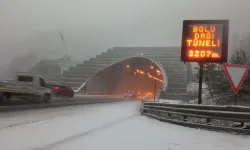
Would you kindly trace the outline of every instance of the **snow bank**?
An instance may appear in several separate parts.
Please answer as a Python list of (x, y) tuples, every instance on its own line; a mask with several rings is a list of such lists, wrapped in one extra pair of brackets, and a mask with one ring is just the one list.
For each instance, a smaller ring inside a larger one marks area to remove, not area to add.
[[(205, 94), (203, 94), (202, 97), (202, 104), (205, 105), (217, 105), (216, 101), (212, 99), (209, 95)], [(193, 100), (192, 100), (187, 103), (194, 104), (198, 104), (198, 98)]]
[[(211, 98), (208, 88), (207, 84), (203, 83), (202, 86), (202, 104), (207, 105), (216, 105), (216, 101)], [(197, 99), (192, 100), (187, 103), (196, 104), (198, 103), (198, 92), (199, 84), (197, 83), (193, 82), (191, 83), (187, 86), (187, 93), (191, 96), (197, 96)]]
[[(194, 82), (190, 83), (187, 87), (187, 93), (191, 96), (198, 96), (198, 92), (199, 84)], [(205, 93), (208, 87), (204, 82), (202, 85), (202, 93)]]

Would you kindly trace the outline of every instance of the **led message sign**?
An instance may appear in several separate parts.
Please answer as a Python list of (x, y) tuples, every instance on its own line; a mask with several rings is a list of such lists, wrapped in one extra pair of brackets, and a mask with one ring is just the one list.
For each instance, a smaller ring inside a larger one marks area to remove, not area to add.
[(227, 62), (228, 48), (228, 32), (229, 26), (228, 28), (229, 21), (227, 20), (185, 20), (183, 23), (182, 44), (181, 57), (181, 61), (188, 62), (209, 62), (220, 63)]

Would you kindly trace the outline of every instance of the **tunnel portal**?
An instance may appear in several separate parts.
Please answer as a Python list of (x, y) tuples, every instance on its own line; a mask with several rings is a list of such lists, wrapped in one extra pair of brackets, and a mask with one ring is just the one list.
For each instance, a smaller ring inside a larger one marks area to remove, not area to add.
[(155, 62), (145, 57), (131, 57), (123, 60), (110, 65), (107, 67), (98, 71), (86, 81), (86, 92), (89, 93), (118, 94), (122, 94), (127, 91), (131, 90), (132, 91), (138, 92), (142, 94), (155, 95), (153, 94), (159, 92), (165, 82), (166, 78), (161, 67)]

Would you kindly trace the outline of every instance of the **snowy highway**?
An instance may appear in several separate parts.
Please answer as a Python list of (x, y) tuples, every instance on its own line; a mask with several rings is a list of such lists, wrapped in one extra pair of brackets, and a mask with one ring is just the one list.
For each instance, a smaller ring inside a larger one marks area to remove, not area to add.
[(7, 150), (84, 150), (112, 150), (110, 149), (123, 150), (133, 149), (140, 150), (196, 150), (200, 149), (207, 150), (250, 150), (250, 138), (245, 136), (228, 134), (189, 128), (161, 122), (144, 116), (140, 116), (139, 111), (140, 101), (128, 101), (122, 102), (95, 104), (42, 109), (30, 110), (25, 110), (16, 112), (0, 113), (0, 150)]

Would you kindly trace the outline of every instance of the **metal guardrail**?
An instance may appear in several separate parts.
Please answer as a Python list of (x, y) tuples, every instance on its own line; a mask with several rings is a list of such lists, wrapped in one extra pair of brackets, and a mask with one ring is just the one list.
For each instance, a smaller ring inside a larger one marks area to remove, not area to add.
[(147, 116), (152, 117), (161, 121), (182, 125), (190, 127), (199, 128), (203, 128), (211, 130), (215, 130), (231, 132), (247, 134), (250, 134), (250, 107), (232, 106), (219, 106), (201, 105), (197, 105), (173, 104), (153, 102), (143, 101), (142, 106), (140, 111), (142, 115), (146, 115)]

